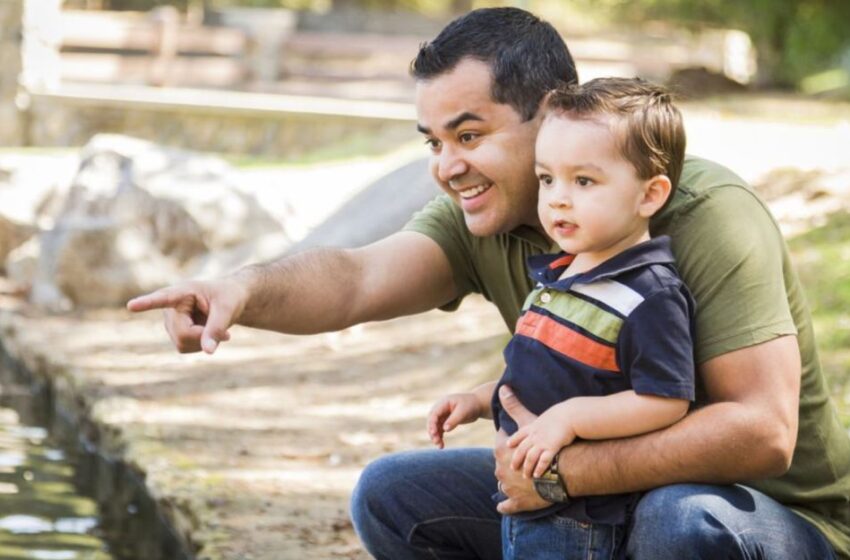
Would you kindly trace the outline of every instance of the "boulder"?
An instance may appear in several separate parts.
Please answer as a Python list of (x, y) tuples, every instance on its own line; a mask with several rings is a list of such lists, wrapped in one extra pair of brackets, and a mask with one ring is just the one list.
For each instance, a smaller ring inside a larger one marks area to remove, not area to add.
[(232, 181), (232, 169), (220, 159), (161, 147), (145, 141), (113, 135), (97, 135), (82, 151), (79, 169), (53, 221), (53, 227), (40, 235), (38, 261), (35, 266), (25, 264), (32, 255), (24, 255), (15, 266), (18, 274), (34, 273), (34, 277), (29, 281), (31, 301), (56, 312), (76, 306), (94, 307), (123, 305), (130, 297), (186, 277), (186, 265), (209, 251), (237, 247), (257, 237), (281, 231), (281, 225), (258, 204), (254, 197), (239, 190)]
[(5, 272), (4, 262), (9, 254), (35, 234), (37, 230), (34, 226), (16, 221), (0, 213), (0, 272)]
[(288, 249), (290, 253), (318, 246), (357, 247), (371, 243), (400, 230), (415, 213), (440, 192), (429, 172), (427, 158), (423, 158), (404, 165), (379, 179), (356, 195), (303, 239)]

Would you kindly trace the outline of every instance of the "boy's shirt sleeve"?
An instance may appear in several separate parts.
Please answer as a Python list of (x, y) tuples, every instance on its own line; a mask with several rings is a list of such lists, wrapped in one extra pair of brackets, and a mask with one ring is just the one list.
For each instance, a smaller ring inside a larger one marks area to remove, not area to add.
[(695, 400), (695, 370), (693, 346), (693, 319), (694, 306), (692, 298), (683, 286), (668, 286), (655, 292), (630, 313), (618, 337), (617, 353), (620, 370), (629, 377), (633, 390), (639, 394), (684, 399), (691, 401)]

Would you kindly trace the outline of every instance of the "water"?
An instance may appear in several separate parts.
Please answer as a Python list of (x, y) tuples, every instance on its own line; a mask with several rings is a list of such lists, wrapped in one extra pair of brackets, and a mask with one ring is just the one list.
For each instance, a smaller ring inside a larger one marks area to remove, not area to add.
[(71, 447), (60, 445), (47, 431), (45, 422), (27, 388), (10, 383), (8, 379), (0, 379), (0, 560), (123, 560), (112, 552), (104, 539), (98, 516), (98, 507), (95, 501), (82, 495), (79, 490), (78, 455)]

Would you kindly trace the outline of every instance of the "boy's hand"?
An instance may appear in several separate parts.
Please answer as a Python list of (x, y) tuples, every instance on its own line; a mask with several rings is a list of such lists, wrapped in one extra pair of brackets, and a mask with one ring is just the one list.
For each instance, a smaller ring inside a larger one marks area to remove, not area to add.
[(511, 467), (517, 470), (522, 469), (525, 478), (541, 477), (549, 466), (556, 453), (563, 447), (572, 443), (576, 436), (575, 432), (570, 421), (570, 413), (569, 400), (551, 407), (531, 423), (521, 428), (508, 439), (507, 446), (514, 449)]
[(451, 431), (456, 425), (474, 422), (482, 416), (481, 406), (478, 397), (473, 393), (458, 393), (443, 397), (433, 406), (428, 416), (427, 429), (432, 442), (440, 449), (444, 448), (443, 433)]

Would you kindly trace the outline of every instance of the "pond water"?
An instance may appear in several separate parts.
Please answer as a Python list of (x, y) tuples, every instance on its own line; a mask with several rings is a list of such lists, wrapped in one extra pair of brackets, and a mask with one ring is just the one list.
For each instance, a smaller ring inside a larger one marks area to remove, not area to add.
[(79, 490), (78, 456), (70, 447), (61, 445), (48, 432), (44, 418), (26, 387), (13, 384), (4, 374), (0, 379), (0, 560), (124, 560), (104, 540), (98, 516), (98, 507), (95, 501), (81, 494)]
[(8, 356), (0, 338), (0, 560), (188, 560), (193, 556), (165, 520), (158, 506), (147, 493), (143, 475), (116, 458), (99, 454), (78, 432), (97, 432), (94, 426), (78, 427), (73, 420), (58, 412), (50, 388), (42, 381), (37, 381)]

